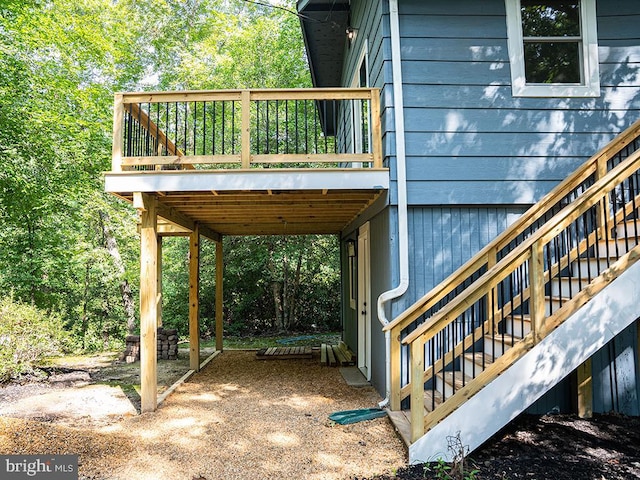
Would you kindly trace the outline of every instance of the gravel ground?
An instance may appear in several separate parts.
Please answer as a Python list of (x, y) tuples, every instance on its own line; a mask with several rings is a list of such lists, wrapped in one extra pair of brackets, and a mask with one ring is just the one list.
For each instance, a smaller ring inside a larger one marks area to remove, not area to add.
[(80, 479), (174, 479), (201, 480), (224, 479), (340, 479), (372, 476), (392, 472), (406, 463), (406, 452), (387, 417), (345, 426), (336, 425), (328, 420), (328, 415), (336, 411), (372, 407), (381, 399), (371, 387), (357, 389), (346, 385), (337, 368), (321, 367), (316, 360), (258, 361), (254, 352), (228, 351), (218, 357), (201, 372), (177, 389), (155, 413), (126, 417), (119, 421), (99, 426), (89, 424), (75, 427), (0, 416), (0, 454), (80, 454)]

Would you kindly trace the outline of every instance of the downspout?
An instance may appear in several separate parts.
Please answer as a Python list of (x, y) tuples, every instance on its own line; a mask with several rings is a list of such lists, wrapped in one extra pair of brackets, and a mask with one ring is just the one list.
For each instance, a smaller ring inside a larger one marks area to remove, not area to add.
[[(386, 317), (385, 307), (386, 303), (401, 296), (407, 291), (409, 284), (408, 239), (406, 164), (404, 115), (399, 24), (398, 0), (389, 0), (391, 52), (396, 148), (397, 192), (398, 214), (399, 273), (399, 283), (396, 287), (381, 294), (377, 301), (378, 318), (383, 327), (390, 322)], [(391, 349), (391, 334), (388, 330), (385, 334), (386, 351), (385, 355), (386, 393), (385, 399), (379, 404), (382, 409), (389, 403), (391, 389), (390, 353)]]

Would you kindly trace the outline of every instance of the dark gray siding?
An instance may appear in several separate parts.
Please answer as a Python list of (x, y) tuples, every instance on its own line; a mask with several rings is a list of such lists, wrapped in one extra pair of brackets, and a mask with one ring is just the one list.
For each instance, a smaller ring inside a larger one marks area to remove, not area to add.
[(605, 413), (613, 411), (629, 415), (640, 415), (639, 392), (640, 376), (638, 372), (638, 331), (636, 322), (622, 332), (594, 355), (592, 359), (593, 386), (594, 396), (594, 413)]
[(597, 2), (602, 95), (596, 99), (536, 98), (513, 98), (511, 88), (504, 0), (438, 2), (434, 0), (400, 0), (401, 21), (407, 160), (410, 204), (529, 204), (537, 200), (580, 164), (640, 116), (640, 12), (640, 4), (634, 0), (606, 2), (601, 0)]
[(346, 241), (351, 240), (356, 241), (356, 236), (352, 235), (341, 240), (341, 299), (343, 332), (342, 337), (344, 342), (350, 347), (352, 351), (357, 352), (357, 319), (356, 310), (351, 307), (350, 302), (350, 290), (349, 283), (351, 280), (349, 268), (350, 268), (349, 260), (346, 248)]
[(371, 343), (372, 351), (372, 377), (371, 381), (375, 388), (383, 395), (385, 390), (385, 343), (381, 325), (377, 319), (377, 298), (384, 292), (396, 286), (398, 281), (397, 275), (392, 273), (392, 263), (396, 264), (397, 241), (396, 237), (392, 232), (396, 229), (392, 226), (397, 225), (397, 212), (395, 208), (387, 208), (370, 221), (371, 271), (372, 327)]

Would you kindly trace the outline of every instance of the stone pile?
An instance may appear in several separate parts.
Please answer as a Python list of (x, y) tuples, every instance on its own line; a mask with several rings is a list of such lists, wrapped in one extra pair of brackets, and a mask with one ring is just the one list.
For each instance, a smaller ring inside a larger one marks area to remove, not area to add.
[[(157, 331), (157, 359), (176, 360), (178, 353), (178, 341), (177, 330), (173, 329), (166, 329), (159, 327)], [(132, 363), (140, 360), (140, 335), (130, 335), (126, 337), (126, 346), (124, 356), (124, 360), (128, 363)]]
[(178, 351), (178, 338), (176, 329), (164, 329), (159, 326), (157, 334), (157, 351), (158, 359), (176, 360)]

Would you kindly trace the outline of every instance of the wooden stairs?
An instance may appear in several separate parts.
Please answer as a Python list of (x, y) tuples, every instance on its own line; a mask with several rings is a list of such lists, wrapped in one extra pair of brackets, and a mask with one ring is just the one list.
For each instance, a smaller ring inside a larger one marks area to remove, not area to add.
[[(389, 415), (408, 447), (410, 463), (448, 459), (447, 438), (459, 434), (464, 445), (475, 449), (564, 378), (585, 364), (596, 351), (640, 316), (640, 225), (640, 121), (597, 154), (471, 260), (387, 326), (392, 338), (392, 389)], [(578, 406), (586, 411), (590, 408), (590, 373), (580, 368), (583, 403)]]

